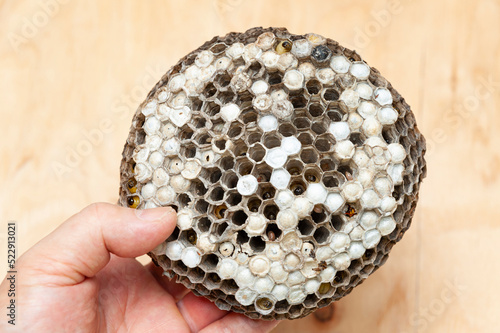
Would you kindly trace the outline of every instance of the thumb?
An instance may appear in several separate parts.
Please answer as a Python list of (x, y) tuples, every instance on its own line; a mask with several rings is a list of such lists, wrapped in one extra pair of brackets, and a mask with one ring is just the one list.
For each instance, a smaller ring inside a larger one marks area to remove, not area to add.
[(64, 286), (78, 284), (88, 277), (93, 277), (110, 261), (110, 252), (121, 257), (131, 258), (144, 254), (153, 249), (171, 234), (176, 224), (176, 213), (171, 207), (137, 210), (104, 203), (97, 203), (89, 206), (70, 218), (50, 234), (25, 253), (18, 261), (18, 269), (25, 275), (36, 275), (36, 283)]

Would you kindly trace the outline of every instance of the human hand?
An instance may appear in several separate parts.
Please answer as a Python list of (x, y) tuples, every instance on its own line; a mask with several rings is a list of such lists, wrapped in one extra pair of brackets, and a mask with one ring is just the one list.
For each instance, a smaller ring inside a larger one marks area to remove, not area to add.
[[(176, 216), (172, 208), (158, 208), (147, 210), (136, 210), (103, 203), (91, 205), (69, 219), (21, 256), (17, 262), (17, 304), (18, 316), (15, 326), (9, 325), (5, 319), (0, 322), (0, 331), (14, 330), (22, 332), (93, 332), (97, 331), (120, 332), (267, 332), (277, 325), (277, 321), (252, 320), (242, 315), (219, 310), (213, 303), (202, 297), (196, 297), (181, 285), (160, 276), (163, 270), (150, 263), (145, 267), (133, 258), (146, 253), (169, 237), (175, 226)], [(4, 310), (9, 302), (7, 298), (8, 284), (5, 279), (0, 286), (0, 304)]]

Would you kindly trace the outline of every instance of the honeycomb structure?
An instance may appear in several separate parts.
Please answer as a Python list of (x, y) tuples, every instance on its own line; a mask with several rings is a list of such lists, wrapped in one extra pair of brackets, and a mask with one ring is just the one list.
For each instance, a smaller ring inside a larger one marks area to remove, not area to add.
[(406, 102), (377, 70), (368, 66), (358, 54), (316, 34), (295, 35), (282, 28), (253, 28), (244, 33), (231, 33), (223, 37), (216, 37), (183, 58), (163, 76), (136, 112), (124, 151), (121, 172), (120, 205), (141, 209), (173, 205), (178, 212), (177, 228), (168, 239), (149, 254), (155, 263), (164, 269), (164, 274), (214, 302), (219, 308), (245, 314), (252, 318), (275, 319), (293, 319), (302, 317), (346, 295), (385, 262), (391, 249), (409, 227), (417, 203), (419, 186), (425, 174), (425, 140), (417, 128), (414, 116)]

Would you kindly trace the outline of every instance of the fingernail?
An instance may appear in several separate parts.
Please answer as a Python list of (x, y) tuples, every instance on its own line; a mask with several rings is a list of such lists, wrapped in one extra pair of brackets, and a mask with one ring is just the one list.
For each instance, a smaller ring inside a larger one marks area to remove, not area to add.
[(150, 222), (155, 221), (162, 221), (166, 216), (171, 214), (173, 213), (173, 209), (169, 207), (159, 207), (157, 208), (146, 209), (140, 210), (136, 210), (135, 212), (137, 217), (142, 220)]

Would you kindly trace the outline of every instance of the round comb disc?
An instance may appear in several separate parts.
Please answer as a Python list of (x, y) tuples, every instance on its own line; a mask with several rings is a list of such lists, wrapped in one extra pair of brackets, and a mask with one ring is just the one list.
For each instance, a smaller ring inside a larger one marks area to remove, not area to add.
[(302, 317), (346, 295), (385, 262), (392, 247), (409, 227), (417, 203), (419, 186), (426, 172), (424, 138), (418, 130), (411, 109), (390, 83), (356, 53), (341, 46), (335, 41), (315, 34), (295, 35), (282, 28), (253, 28), (244, 33), (231, 33), (223, 37), (215, 37), (184, 57), (162, 77), (136, 112), (123, 154), (121, 174), (120, 205), (141, 209), (173, 205), (178, 211), (177, 227), (171, 236), (149, 254), (168, 276), (214, 302), (219, 308), (242, 313), (252, 318), (275, 319), (293, 319)]

